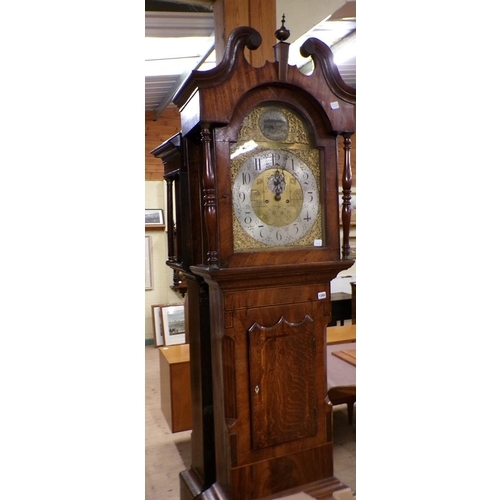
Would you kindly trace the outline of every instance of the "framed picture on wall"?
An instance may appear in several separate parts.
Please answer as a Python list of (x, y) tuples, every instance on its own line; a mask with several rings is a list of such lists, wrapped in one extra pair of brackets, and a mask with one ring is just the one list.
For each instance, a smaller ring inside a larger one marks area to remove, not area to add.
[(165, 227), (164, 215), (162, 209), (145, 209), (145, 224), (146, 228), (156, 228), (160, 227), (161, 228)]
[(181, 344), (185, 343), (185, 329), (184, 306), (183, 304), (171, 304), (162, 307), (162, 319), (163, 331), (164, 345), (169, 346), (167, 345)]
[(162, 308), (169, 304), (156, 304), (151, 306), (154, 338), (155, 346), (159, 347), (164, 345), (163, 327), (162, 312)]
[(150, 291), (153, 287), (152, 261), (152, 241), (151, 236), (145, 236), (145, 289)]

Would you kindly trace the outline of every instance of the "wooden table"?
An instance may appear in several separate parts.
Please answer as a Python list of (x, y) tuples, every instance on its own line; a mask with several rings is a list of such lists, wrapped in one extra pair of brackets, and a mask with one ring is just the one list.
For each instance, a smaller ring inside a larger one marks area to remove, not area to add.
[(356, 349), (348, 349), (350, 350), (346, 350), (336, 351), (332, 352), (332, 355), (337, 357), (350, 364), (353, 366), (356, 366)]
[(342, 326), (335, 326), (327, 327), (327, 345), (331, 345), (352, 342), (356, 342), (356, 325), (346, 325)]
[(327, 351), (332, 355), (327, 363), (328, 397), (332, 405), (347, 404), (348, 410), (348, 421), (350, 425), (353, 423), (353, 410), (356, 399), (356, 349), (349, 346), (356, 346), (356, 325), (345, 325), (347, 326), (327, 327)]

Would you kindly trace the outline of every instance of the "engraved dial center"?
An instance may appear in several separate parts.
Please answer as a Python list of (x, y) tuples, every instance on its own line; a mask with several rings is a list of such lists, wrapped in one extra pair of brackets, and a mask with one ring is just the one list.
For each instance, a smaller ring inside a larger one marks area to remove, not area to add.
[(294, 222), (300, 214), (302, 210), (304, 197), (301, 185), (293, 175), (286, 171), (264, 171), (255, 178), (250, 192), (252, 209), (259, 219), (269, 225), (280, 227), (286, 226)]

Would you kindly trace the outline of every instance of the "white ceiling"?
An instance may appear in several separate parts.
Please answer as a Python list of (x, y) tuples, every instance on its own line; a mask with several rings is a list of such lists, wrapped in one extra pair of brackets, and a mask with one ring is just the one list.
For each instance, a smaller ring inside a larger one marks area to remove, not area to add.
[[(148, 3), (146, 1), (145, 24), (145, 36), (161, 38), (160, 42), (174, 39), (175, 46), (185, 47), (181, 39), (185, 37), (204, 37), (187, 56), (180, 60), (180, 54), (175, 53), (172, 48), (157, 49), (154, 55), (146, 55), (145, 88), (145, 111), (155, 111), (156, 119), (167, 106), (174, 106), (171, 99), (193, 69), (208, 69), (215, 65), (215, 56), (212, 51), (213, 45), (214, 18), (211, 9), (212, 2), (197, 0), (166, 2), (162, 0), (153, 0), (150, 4), (161, 4), (163, 8), (190, 9), (186, 12), (178, 11), (148, 11)], [(310, 72), (312, 68), (310, 59), (305, 59), (300, 56), (299, 49), (303, 42), (311, 36), (321, 39), (331, 47), (334, 54), (345, 44), (355, 49), (356, 28), (355, 9), (355, 2), (349, 2), (329, 18), (318, 24), (291, 44), (289, 64), (296, 65), (306, 74)], [(337, 63), (341, 76), (348, 85), (356, 88), (356, 57), (355, 51), (345, 61)], [(174, 64), (178, 66), (173, 75), (147, 76), (153, 74), (152, 65)]]

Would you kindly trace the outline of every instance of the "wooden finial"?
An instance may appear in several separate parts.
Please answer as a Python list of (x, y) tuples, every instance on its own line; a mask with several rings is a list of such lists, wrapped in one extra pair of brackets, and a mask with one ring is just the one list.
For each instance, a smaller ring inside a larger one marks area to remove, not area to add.
[(284, 41), (288, 39), (290, 35), (290, 31), (285, 27), (285, 14), (283, 14), (282, 19), (282, 26), (275, 33), (276, 38), (280, 41)]

